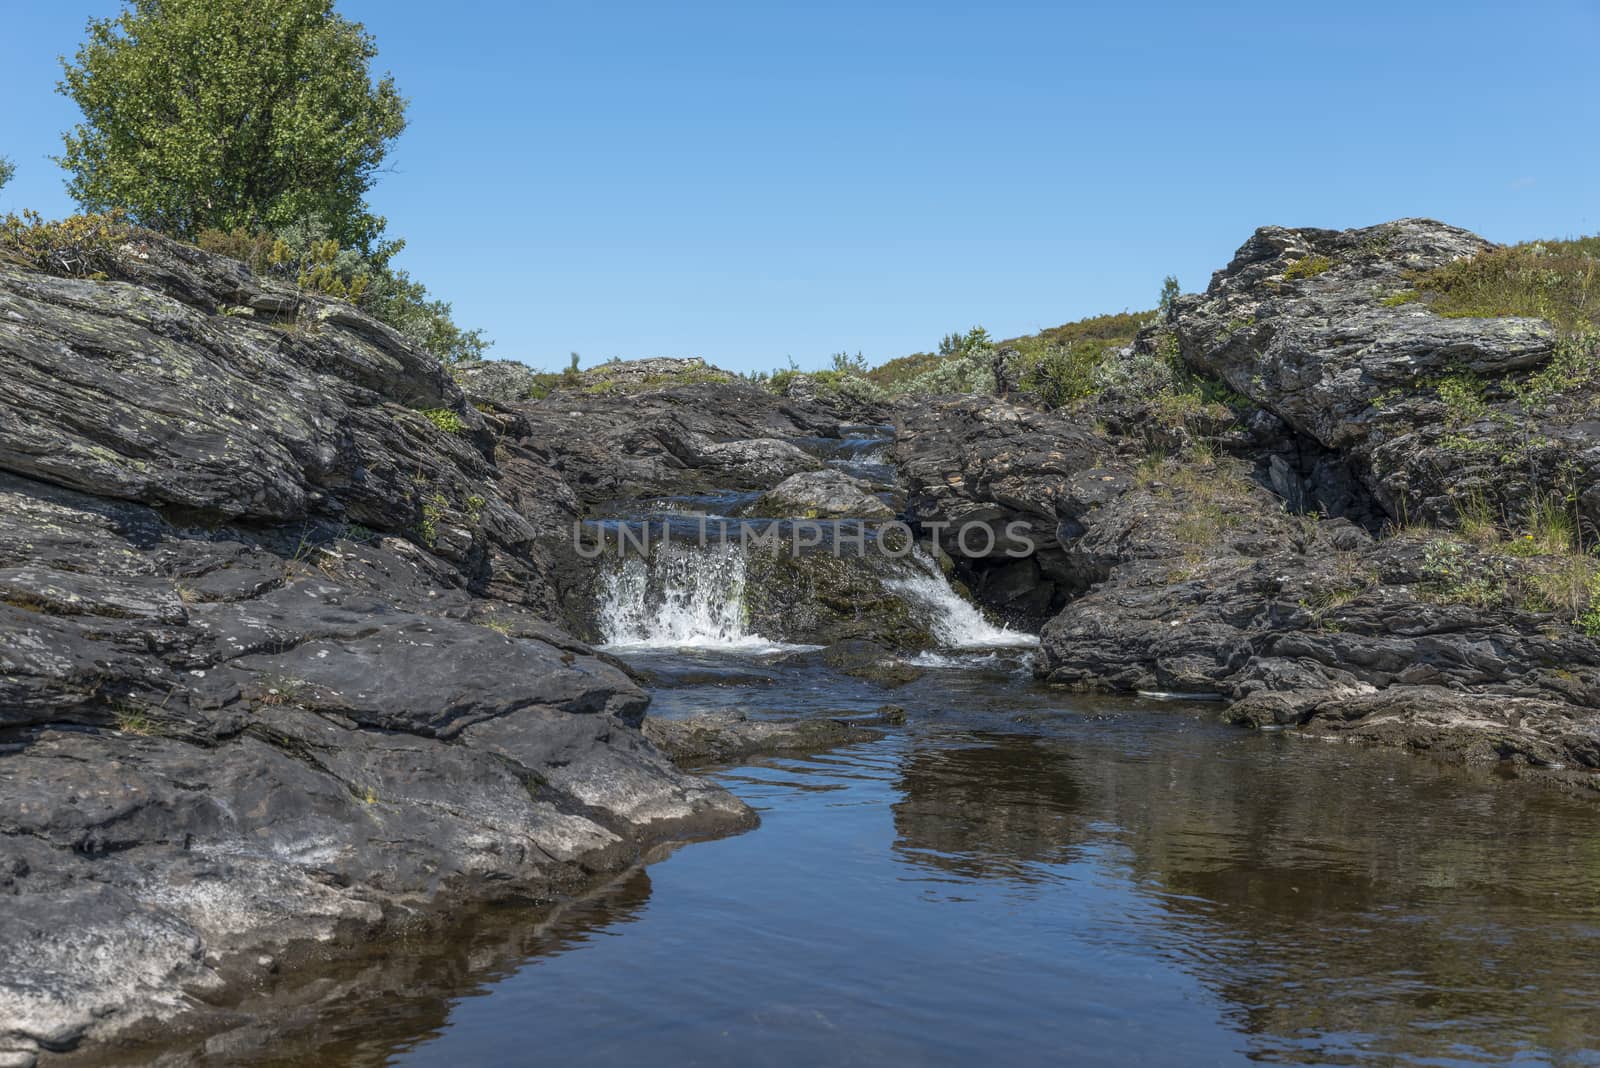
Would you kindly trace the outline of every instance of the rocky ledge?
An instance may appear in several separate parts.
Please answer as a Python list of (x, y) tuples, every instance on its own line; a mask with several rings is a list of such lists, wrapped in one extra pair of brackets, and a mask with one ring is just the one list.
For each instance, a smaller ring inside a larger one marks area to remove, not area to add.
[[(58, 277), (0, 260), (0, 777), (0, 1065), (166, 1029), (227, 1027), (236, 993), (284, 961), (335, 953), (463, 902), (555, 899), (634, 862), (652, 842), (725, 833), (754, 824), (754, 813), (725, 791), (680, 772), (639, 730), (649, 698), (625, 668), (564, 631), (580, 571), (569, 544), (580, 498), (546, 459), (529, 416), (466, 398), (447, 372), (392, 331), (343, 304), (257, 278), (237, 263), (130, 230), (100, 279)], [(745, 461), (707, 441), (701, 451), (733, 468)]]

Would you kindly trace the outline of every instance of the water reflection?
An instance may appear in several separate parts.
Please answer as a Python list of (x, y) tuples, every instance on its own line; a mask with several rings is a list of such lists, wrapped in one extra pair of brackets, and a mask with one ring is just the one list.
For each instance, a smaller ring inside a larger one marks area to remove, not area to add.
[[(337, 1064), (527, 1064), (530, 1048), (559, 1063), (844, 1064), (1081, 1063), (1600, 1064), (1600, 846), (1594, 801), (1442, 767), (1402, 754), (1234, 731), (1198, 712), (1067, 697), (1006, 673), (936, 672), (895, 694), (911, 723), (885, 740), (814, 757), (765, 760), (720, 777), (764, 813), (762, 829), (738, 838), (688, 848), (556, 917), (505, 909), (467, 918), (457, 932), (298, 981), (243, 1009), (271, 1022), (239, 1026), (174, 1063)], [(672, 711), (708, 706), (868, 708), (883, 700), (872, 688), (768, 665), (753, 678), (682, 671), (661, 702)]]
[(902, 798), (891, 805), (897, 837), (893, 848), (912, 865), (925, 866), (968, 879), (1003, 878), (1022, 883), (1053, 880), (1079, 855), (1078, 845), (1085, 838), (1081, 790), (1075, 777), (1072, 756), (1063, 748), (1039, 737), (977, 736), (974, 744), (942, 744), (932, 739), (912, 750), (900, 765), (895, 788)]

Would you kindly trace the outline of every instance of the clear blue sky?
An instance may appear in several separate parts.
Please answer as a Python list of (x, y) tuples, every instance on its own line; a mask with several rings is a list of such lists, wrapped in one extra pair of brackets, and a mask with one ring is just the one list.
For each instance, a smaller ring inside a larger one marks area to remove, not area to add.
[[(493, 354), (554, 368), (576, 349), (588, 364), (611, 356), (700, 355), (733, 369), (821, 365), (834, 350), (863, 351), (873, 362), (933, 346), (943, 333), (977, 323), (1004, 337), (1100, 312), (1150, 307), (1167, 272), (1195, 291), (1258, 224), (1349, 226), (1430, 214), (1502, 241), (1600, 231), (1600, 5), (1594, 0), (1393, 4), (1183, 3), (770, 3), (340, 0), (340, 11), (367, 24), (411, 105), (408, 128), (372, 201), (410, 245), (401, 263), (497, 341)], [(74, 51), (88, 16), (117, 11), (116, 0), (11, 0), (0, 39), (0, 150), (19, 165), (0, 209), (71, 210), (51, 155), (76, 111), (54, 91), (57, 54)]]

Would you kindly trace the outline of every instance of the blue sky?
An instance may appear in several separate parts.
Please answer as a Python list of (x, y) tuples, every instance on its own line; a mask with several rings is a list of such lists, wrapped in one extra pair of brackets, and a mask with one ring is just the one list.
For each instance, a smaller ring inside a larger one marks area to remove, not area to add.
[[(874, 362), (933, 346), (944, 332), (977, 324), (1005, 337), (1096, 313), (1150, 307), (1167, 272), (1197, 291), (1257, 224), (1357, 226), (1406, 215), (1432, 215), (1504, 241), (1600, 231), (1600, 6), (1593, 0), (1423, 4), (1147, 3), (661, 3), (339, 0), (342, 13), (366, 23), (411, 104), (410, 123), (372, 200), (409, 245), (400, 262), (497, 341), (492, 354), (556, 368), (575, 350), (587, 365), (612, 356), (699, 355), (731, 369), (820, 366), (834, 350), (862, 351)], [(72, 210), (51, 155), (76, 109), (54, 91), (57, 54), (74, 51), (88, 17), (117, 11), (116, 0), (11, 0), (0, 45), (0, 150), (19, 166), (0, 209)]]

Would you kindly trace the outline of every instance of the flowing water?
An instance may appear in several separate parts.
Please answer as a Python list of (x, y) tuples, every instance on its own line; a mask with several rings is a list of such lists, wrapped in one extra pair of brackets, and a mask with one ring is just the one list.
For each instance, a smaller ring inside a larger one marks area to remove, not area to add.
[[(742, 609), (748, 574), (738, 548), (669, 549), (619, 565), (604, 579), (599, 622), (611, 646), (649, 679), (655, 716), (681, 717), (724, 707), (768, 715), (867, 716), (889, 702), (905, 710), (905, 724), (872, 741), (813, 756), (770, 757), (712, 775), (762, 812), (762, 827), (738, 837), (683, 847), (554, 914), (502, 909), (467, 915), (448, 938), (375, 950), (375, 959), (339, 965), (296, 1009), (299, 1029), (274, 1040), (268, 1064), (520, 1065), (533, 1064), (848, 1065), (1084, 1064), (1600, 1065), (1600, 826), (1593, 800), (1403, 754), (1229, 728), (1197, 702), (1095, 698), (1044, 688), (1030, 677), (1031, 637), (992, 626), (921, 559), (884, 579), (926, 615), (944, 648), (914, 658), (922, 676), (897, 690), (835, 674), (809, 654), (751, 632)], [(849, 464), (877, 445), (839, 450)]]

